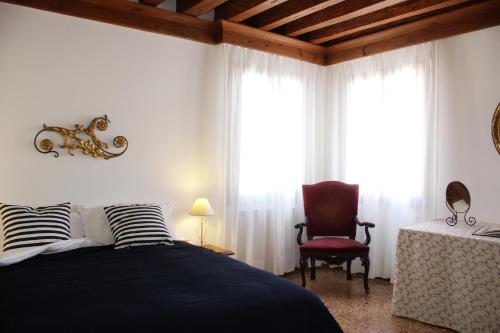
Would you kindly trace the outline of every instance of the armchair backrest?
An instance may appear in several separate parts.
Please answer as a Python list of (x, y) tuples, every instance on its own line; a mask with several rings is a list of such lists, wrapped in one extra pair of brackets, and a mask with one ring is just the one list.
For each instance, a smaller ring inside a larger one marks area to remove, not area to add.
[(356, 234), (356, 223), (355, 218), (357, 215), (359, 186), (344, 183), (336, 181), (326, 181), (315, 184), (302, 186), (305, 216), (306, 216), (308, 225), (306, 229), (309, 238), (316, 236), (348, 236), (353, 239)]

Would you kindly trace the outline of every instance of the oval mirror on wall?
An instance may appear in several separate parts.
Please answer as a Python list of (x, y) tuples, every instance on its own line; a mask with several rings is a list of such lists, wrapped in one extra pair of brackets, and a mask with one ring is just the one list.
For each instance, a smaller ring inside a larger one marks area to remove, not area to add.
[(500, 155), (500, 104), (499, 102), (495, 111), (492, 122), (492, 135), (494, 144), (497, 151)]

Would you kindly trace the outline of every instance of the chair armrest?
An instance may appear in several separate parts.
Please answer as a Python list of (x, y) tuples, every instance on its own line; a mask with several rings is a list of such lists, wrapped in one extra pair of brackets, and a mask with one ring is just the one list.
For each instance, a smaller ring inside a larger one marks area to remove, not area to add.
[(295, 229), (299, 229), (299, 231), (297, 237), (297, 241), (298, 245), (303, 245), (302, 240), (303, 227), (307, 227), (307, 223), (301, 222), (303, 223), (299, 223), (294, 226)]
[(370, 228), (374, 228), (375, 226), (375, 224), (374, 223), (366, 222), (361, 222), (357, 221), (357, 225), (360, 226), (364, 226)]
[(368, 229), (370, 228), (374, 228), (375, 226), (375, 224), (370, 222), (360, 222), (356, 216), (355, 218), (356, 224), (365, 228), (365, 237), (366, 235), (365, 241), (363, 244), (368, 246), (371, 240), (371, 236)]

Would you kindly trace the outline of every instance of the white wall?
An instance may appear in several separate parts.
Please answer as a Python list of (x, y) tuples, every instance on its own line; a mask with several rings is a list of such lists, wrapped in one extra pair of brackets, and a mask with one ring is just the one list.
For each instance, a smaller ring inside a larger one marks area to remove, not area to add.
[[(207, 81), (210, 77), (207, 73), (215, 47), (184, 40), (12, 5), (0, 4), (0, 200), (4, 202), (32, 204), (52, 203), (69, 200), (76, 203), (93, 204), (147, 201), (151, 202), (168, 201), (174, 204), (174, 221), (182, 237), (193, 240), (197, 219), (186, 214), (195, 197), (210, 195), (212, 176), (204, 153), (206, 142), (210, 142), (210, 134), (203, 131), (206, 113), (211, 111), (205, 105)], [(103, 139), (110, 139), (120, 134), (128, 138), (130, 147), (124, 156), (107, 161), (81, 156), (70, 157), (63, 151), (58, 159), (35, 152), (32, 142), (34, 136), (44, 123), (48, 125), (70, 127), (76, 123), (87, 124), (92, 118), (108, 114), (112, 122), (108, 131), (101, 134)], [(215, 239), (215, 231), (210, 229), (209, 238)]]
[[(168, 201), (174, 204), (174, 222), (182, 237), (194, 240), (198, 220), (185, 214), (196, 196), (208, 196), (218, 214), (222, 211), (220, 206), (223, 180), (223, 129), (220, 81), (220, 48), (184, 40), (7, 4), (0, 5), (0, 201), (16, 203), (41, 204), (69, 200), (76, 203), (91, 204), (142, 201)], [(500, 223), (499, 185), (500, 159), (491, 142), (490, 127), (493, 112), (500, 99), (500, 27), (496, 27), (439, 41), (439, 121), (438, 206), (439, 217), (448, 215), (444, 203), (444, 191), (449, 181), (460, 180), (469, 187), (472, 197), (472, 214), (482, 220)], [(32, 145), (33, 137), (43, 124), (69, 126), (77, 122), (85, 124), (93, 118), (107, 113), (112, 121), (110, 129), (102, 135), (107, 140), (120, 133), (129, 139), (130, 149), (123, 157), (107, 161), (80, 156), (70, 157), (63, 151), (59, 159), (37, 153)], [(209, 241), (216, 241), (216, 221), (220, 223), (219, 215), (209, 220)]]
[(500, 223), (500, 157), (493, 146), (491, 134), (491, 122), (495, 108), (500, 101), (500, 26), (495, 27), (458, 36), (439, 41), (439, 144), (438, 173), (438, 212), (441, 217), (448, 215), (444, 199), (446, 186), (450, 181), (458, 180), (464, 183), (469, 189), (472, 201), (471, 214), (479, 220)]

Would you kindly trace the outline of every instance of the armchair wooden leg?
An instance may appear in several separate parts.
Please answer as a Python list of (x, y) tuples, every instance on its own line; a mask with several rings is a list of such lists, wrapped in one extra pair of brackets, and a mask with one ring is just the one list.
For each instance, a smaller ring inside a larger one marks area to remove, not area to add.
[(300, 258), (300, 270), (302, 282), (302, 286), (305, 287), (307, 287), (306, 286), (305, 267), (307, 266), (307, 261), (308, 257), (301, 255)]
[(368, 278), (369, 271), (370, 265), (370, 261), (368, 256), (361, 258), (362, 265), (363, 265), (365, 269), (364, 278), (364, 285), (365, 293), (367, 294), (369, 293)]
[(311, 271), (310, 276), (311, 280), (315, 280), (316, 278), (316, 261), (314, 257), (312, 257), (310, 258), (311, 266)]
[(347, 260), (347, 266), (346, 279), (348, 280), (352, 280), (351, 267), (352, 260)]

